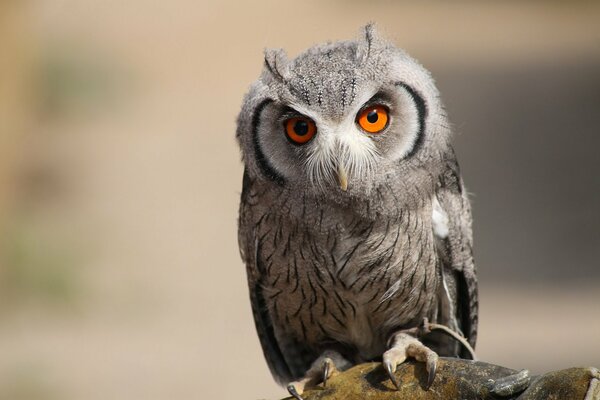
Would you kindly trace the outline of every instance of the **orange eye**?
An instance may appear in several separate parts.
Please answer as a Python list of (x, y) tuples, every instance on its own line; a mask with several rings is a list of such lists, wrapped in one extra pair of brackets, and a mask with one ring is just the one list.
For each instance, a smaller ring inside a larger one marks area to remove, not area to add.
[(308, 118), (304, 117), (294, 117), (289, 119), (284, 122), (285, 129), (287, 136), (293, 143), (298, 144), (304, 144), (311, 140), (316, 133), (316, 126), (314, 122)]
[(378, 133), (385, 129), (388, 123), (389, 117), (389, 113), (387, 108), (381, 105), (375, 105), (366, 108), (359, 113), (357, 120), (358, 123), (363, 130), (369, 133)]

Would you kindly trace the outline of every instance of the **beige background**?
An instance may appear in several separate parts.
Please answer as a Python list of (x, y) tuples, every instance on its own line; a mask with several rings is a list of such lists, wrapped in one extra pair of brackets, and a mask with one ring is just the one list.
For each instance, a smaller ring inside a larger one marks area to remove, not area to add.
[(425, 64), (437, 79), (458, 134), (456, 144), (467, 184), (474, 197), (476, 251), (481, 281), (481, 321), (478, 352), (481, 359), (519, 369), (528, 368), (537, 373), (577, 365), (600, 365), (599, 185), (600, 8), (597, 2), (488, 2), (421, 2), (419, 6), (398, 1), (260, 2), (33, 0), (0, 2), (0, 362), (0, 399), (113, 399), (278, 398), (286, 393), (274, 384), (263, 359), (251, 317), (243, 267), (237, 250), (236, 221), (242, 169), (234, 137), (235, 119), (245, 90), (261, 69), (263, 47), (283, 47), (292, 55), (319, 41), (352, 38), (367, 21), (376, 21), (381, 31)]

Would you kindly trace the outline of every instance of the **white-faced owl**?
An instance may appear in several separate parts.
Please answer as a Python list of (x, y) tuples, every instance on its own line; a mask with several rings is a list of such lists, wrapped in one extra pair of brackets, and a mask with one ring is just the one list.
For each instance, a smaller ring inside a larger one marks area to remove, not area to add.
[(321, 382), (337, 371), (364, 361), (381, 359), (393, 382), (395, 367), (409, 356), (425, 363), (432, 383), (438, 355), (469, 357), (464, 345), (449, 336), (435, 332), (423, 335), (423, 320), (445, 326), (475, 346), (478, 314), (477, 283), (473, 258), (470, 206), (451, 142), (451, 128), (433, 80), (428, 71), (406, 53), (378, 36), (370, 24), (357, 40), (323, 44), (312, 47), (292, 60), (281, 50), (265, 51), (264, 70), (245, 97), (238, 119), (237, 135), (245, 168), (239, 215), (239, 245), (246, 267), (254, 319), (266, 359), (274, 377), (299, 399), (304, 388)]

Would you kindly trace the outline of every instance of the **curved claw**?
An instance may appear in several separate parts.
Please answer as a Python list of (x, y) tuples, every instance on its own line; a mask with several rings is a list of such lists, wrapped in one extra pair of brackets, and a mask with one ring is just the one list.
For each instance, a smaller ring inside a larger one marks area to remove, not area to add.
[(327, 383), (328, 375), (329, 377), (330, 364), (327, 362), (325, 362), (323, 375), (322, 384), (323, 382), (323, 387), (326, 387)]
[(397, 390), (400, 390), (400, 385), (395, 375), (393, 366), (389, 363), (385, 363), (385, 368), (388, 375), (392, 383), (393, 383)]
[(297, 400), (304, 400), (304, 399), (297, 391), (294, 385), (293, 384), (289, 384), (287, 387), (287, 389), (290, 395), (292, 396)]
[(432, 357), (427, 360), (426, 365), (426, 369), (428, 373), (428, 377), (426, 387), (425, 389), (428, 390), (431, 386), (432, 385), (436, 375), (437, 365), (437, 357)]

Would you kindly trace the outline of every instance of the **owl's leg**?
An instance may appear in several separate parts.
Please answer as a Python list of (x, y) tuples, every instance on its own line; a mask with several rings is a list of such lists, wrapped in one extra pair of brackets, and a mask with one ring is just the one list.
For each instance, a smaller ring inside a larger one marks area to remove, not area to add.
[(305, 389), (313, 387), (322, 382), (324, 387), (326, 385), (327, 379), (339, 373), (339, 370), (343, 370), (351, 366), (351, 363), (344, 358), (338, 353), (332, 350), (328, 350), (324, 352), (313, 362), (303, 378), (297, 381), (289, 383), (286, 390), (295, 398), (299, 400), (304, 400), (301, 396)]
[(433, 351), (421, 343), (415, 336), (411, 330), (396, 332), (390, 339), (391, 347), (383, 354), (383, 364), (394, 386), (399, 390), (399, 383), (394, 373), (398, 365), (405, 361), (407, 357), (412, 357), (421, 362), (425, 362), (426, 369), (428, 373), (427, 388), (431, 386), (435, 377), (438, 355)]

